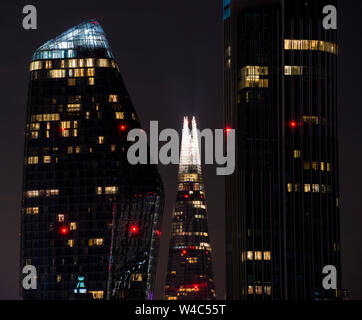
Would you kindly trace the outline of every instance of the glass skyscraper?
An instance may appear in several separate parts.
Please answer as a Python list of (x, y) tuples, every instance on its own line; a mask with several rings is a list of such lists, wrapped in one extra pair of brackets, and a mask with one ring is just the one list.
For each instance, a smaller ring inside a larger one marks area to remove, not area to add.
[(37, 290), (20, 290), (23, 299), (152, 299), (157, 260), (163, 205), (163, 185), (155, 165), (130, 165), (127, 160), (127, 151), (130, 144), (127, 140), (128, 131), (141, 126), (101, 25), (93, 19), (72, 28), (44, 44), (34, 53), (30, 66), (30, 78), (26, 118), (21, 225), (21, 269), (25, 264), (37, 267)]
[[(327, 5), (336, 5), (336, 1), (312, 0), (223, 0), (224, 35), (225, 125), (236, 129), (236, 167), (234, 175), (226, 177), (226, 211), (227, 299), (265, 300), (272, 299), (337, 299), (341, 297), (338, 160), (337, 127), (337, 30), (323, 28), (323, 8)], [(321, 270), (328, 265), (333, 265), (337, 271), (337, 290), (326, 290), (322, 285), (324, 275)]]
[(169, 249), (169, 256), (165, 292), (165, 298), (169, 300), (209, 300), (215, 298), (215, 292), (213, 276), (211, 251), (208, 228), (205, 192), (201, 168), (201, 161), (199, 149), (199, 141), (195, 118), (193, 117), (190, 131), (188, 118), (184, 117), (178, 177), (178, 183), (175, 206), (173, 212), (171, 238)]

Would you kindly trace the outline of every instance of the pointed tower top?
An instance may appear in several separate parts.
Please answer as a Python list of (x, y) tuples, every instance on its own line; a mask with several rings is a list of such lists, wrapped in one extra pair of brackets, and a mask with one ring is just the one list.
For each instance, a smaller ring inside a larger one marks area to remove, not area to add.
[(189, 121), (187, 116), (185, 116), (184, 119), (182, 134), (182, 138), (180, 158), (179, 169), (179, 173), (185, 173), (196, 172), (201, 173), (201, 162), (199, 146), (199, 139), (195, 116), (192, 118), (191, 131), (189, 125)]
[(67, 30), (55, 38), (48, 41), (38, 48), (32, 57), (32, 61), (46, 59), (54, 59), (75, 58), (79, 56), (80, 51), (85, 52), (83, 51), (94, 52), (96, 49), (100, 56), (101, 57), (106, 58), (113, 58), (113, 56), (108, 41), (102, 28), (98, 21), (91, 19)]

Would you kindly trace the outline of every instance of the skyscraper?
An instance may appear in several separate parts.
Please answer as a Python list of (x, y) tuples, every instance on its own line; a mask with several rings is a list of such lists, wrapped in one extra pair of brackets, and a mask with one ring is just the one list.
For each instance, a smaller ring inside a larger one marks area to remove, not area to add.
[(127, 160), (127, 150), (130, 144), (127, 140), (127, 132), (141, 126), (102, 28), (96, 20), (90, 20), (72, 28), (44, 44), (34, 53), (30, 66), (30, 78), (26, 118), (21, 225), (21, 268), (25, 265), (35, 265), (38, 274), (37, 290), (21, 290), (21, 296), (25, 299), (77, 299), (82, 298), (105, 299), (152, 299), (157, 258), (163, 205), (163, 186), (156, 167), (151, 165), (131, 166)]
[[(225, 125), (236, 129), (236, 172), (226, 179), (226, 209), (227, 299), (335, 299), (341, 297), (338, 163), (337, 128), (337, 30), (324, 29), (322, 22), (325, 16), (322, 9), (327, 5), (336, 5), (336, 1), (310, 0), (223, 0), (225, 67)], [(333, 265), (337, 270), (337, 290), (325, 290), (321, 283), (325, 276), (322, 272), (325, 265)]]
[(189, 121), (185, 116), (183, 126), (180, 159), (178, 177), (178, 183), (175, 206), (172, 219), (172, 228), (169, 255), (167, 276), (165, 290), (165, 297), (169, 300), (198, 300), (215, 299), (215, 294), (213, 275), (211, 250), (208, 229), (205, 191), (201, 168), (201, 161), (199, 149), (199, 141), (195, 118), (192, 119), (192, 130), (189, 129)]

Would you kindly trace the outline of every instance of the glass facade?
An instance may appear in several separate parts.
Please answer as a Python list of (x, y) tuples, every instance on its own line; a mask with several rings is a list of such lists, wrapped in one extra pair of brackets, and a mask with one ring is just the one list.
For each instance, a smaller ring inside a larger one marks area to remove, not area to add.
[(91, 20), (70, 29), (58, 37), (47, 42), (36, 51), (30, 65), (29, 91), (26, 117), (21, 225), (21, 268), (26, 264), (35, 265), (38, 275), (38, 290), (22, 290), (21, 295), (24, 299), (152, 299), (157, 261), (163, 206), (163, 185), (155, 165), (129, 165), (127, 158), (127, 151), (130, 144), (127, 140), (127, 132), (134, 128), (140, 128), (140, 124), (103, 30), (97, 21)]
[[(237, 136), (236, 169), (234, 174), (226, 178), (226, 213), (227, 299), (265, 300), (274, 299), (339, 299), (341, 294), (338, 163), (337, 126), (337, 62), (338, 52), (336, 30), (325, 30), (322, 25), (324, 5), (336, 5), (336, 1), (310, 0), (289, 0), (251, 1), (231, 0), (231, 16), (224, 21), (225, 79), (225, 127), (235, 128)], [(323, 290), (322, 281), (325, 275), (321, 272), (326, 265), (334, 265), (338, 272), (338, 290)]]
[(199, 150), (199, 143), (195, 117), (192, 120), (192, 130), (189, 129), (189, 122), (187, 117), (185, 117), (183, 127), (178, 179), (178, 186), (176, 196), (176, 201), (172, 219), (172, 226), (167, 275), (165, 290), (165, 298), (169, 300), (206, 300), (215, 299), (215, 291), (213, 278), (212, 261), (210, 242), (208, 231), (207, 214), (204, 186), (201, 169), (201, 162)]

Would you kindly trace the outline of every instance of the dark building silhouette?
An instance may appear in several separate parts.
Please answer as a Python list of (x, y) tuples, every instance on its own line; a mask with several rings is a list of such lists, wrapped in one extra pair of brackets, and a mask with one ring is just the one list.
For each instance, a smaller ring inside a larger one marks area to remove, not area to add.
[(199, 150), (199, 143), (195, 117), (192, 120), (192, 130), (189, 129), (189, 121), (185, 116), (183, 127), (181, 148), (178, 179), (178, 186), (175, 206), (172, 219), (172, 226), (167, 275), (165, 290), (165, 298), (169, 300), (206, 300), (215, 299), (215, 293), (213, 277), (211, 249), (208, 231), (207, 215), (204, 184), (201, 169), (201, 160)]
[(37, 290), (21, 290), (21, 296), (25, 299), (152, 299), (157, 260), (163, 204), (163, 186), (156, 167), (151, 165), (131, 166), (127, 160), (127, 151), (130, 144), (127, 140), (128, 130), (139, 128), (140, 124), (105, 35), (99, 23), (93, 19), (70, 29), (54, 39), (47, 42), (34, 53), (30, 66), (30, 78), (25, 131), (25, 160), (23, 176), (23, 193), (21, 219), (21, 269), (25, 265), (35, 265), (38, 274)]
[[(323, 10), (324, 5), (336, 5), (336, 1), (303, 0), (253, 1), (223, 0), (225, 66), (225, 126), (236, 128), (236, 169), (234, 174), (226, 178), (226, 255), (227, 299), (332, 299), (341, 298), (338, 163), (337, 132), (337, 59), (338, 51), (336, 30), (324, 30), (322, 23), (324, 17)], [(334, 265), (338, 272), (338, 290), (325, 290), (322, 285), (323, 277), (322, 270), (325, 265)]]

